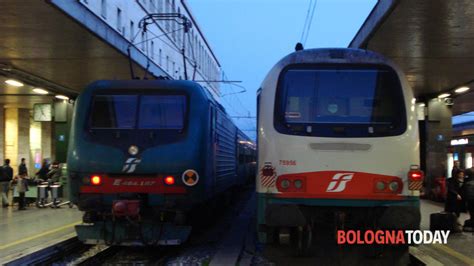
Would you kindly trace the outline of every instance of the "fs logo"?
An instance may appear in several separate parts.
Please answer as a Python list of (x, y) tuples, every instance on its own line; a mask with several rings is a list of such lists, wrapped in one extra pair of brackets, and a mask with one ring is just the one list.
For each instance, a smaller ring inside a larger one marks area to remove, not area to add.
[(327, 188), (326, 192), (341, 192), (345, 190), (346, 186), (347, 183), (352, 180), (354, 173), (338, 173), (332, 177), (332, 180), (329, 184)]
[(141, 161), (141, 159), (135, 158), (128, 158), (125, 163), (123, 167), (122, 172), (131, 173), (133, 173), (135, 171), (136, 167)]

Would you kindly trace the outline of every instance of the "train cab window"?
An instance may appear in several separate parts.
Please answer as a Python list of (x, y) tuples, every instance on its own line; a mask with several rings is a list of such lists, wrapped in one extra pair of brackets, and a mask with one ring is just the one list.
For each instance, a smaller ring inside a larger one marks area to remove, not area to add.
[(338, 65), (328, 66), (309, 66), (289, 68), (282, 72), (277, 90), (274, 124), (277, 131), (287, 134), (327, 137), (375, 137), (401, 135), (406, 129), (406, 118), (405, 107), (402, 89), (396, 72), (387, 66), (370, 65), (368, 66)]
[(152, 94), (139, 95), (127, 94), (122, 95), (95, 95), (93, 99), (89, 125), (91, 129), (143, 129), (166, 130), (180, 130), (184, 129), (187, 104), (187, 99), (185, 95)]
[(140, 108), (140, 112), (138, 127), (140, 129), (183, 129), (186, 110), (186, 97), (183, 95), (145, 95), (141, 97)]
[(107, 128), (130, 129), (134, 128), (136, 113), (138, 95), (96, 95), (94, 99), (91, 112), (91, 128)]

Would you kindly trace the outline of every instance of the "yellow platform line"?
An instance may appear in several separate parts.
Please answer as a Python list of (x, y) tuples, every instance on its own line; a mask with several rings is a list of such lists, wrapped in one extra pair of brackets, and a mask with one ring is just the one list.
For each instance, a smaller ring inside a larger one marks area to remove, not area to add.
[(19, 244), (33, 240), (41, 237), (55, 233), (69, 228), (79, 224), (82, 222), (80, 221), (65, 225), (61, 227), (54, 229), (29, 237), (1, 246), (0, 245), (0, 250), (2, 250)]
[(446, 245), (437, 244), (433, 244), (432, 246), (437, 249), (443, 251), (448, 254), (454, 257), (467, 264), (468, 265), (474, 265), (474, 259), (473, 259), (462, 254), (454, 250)]

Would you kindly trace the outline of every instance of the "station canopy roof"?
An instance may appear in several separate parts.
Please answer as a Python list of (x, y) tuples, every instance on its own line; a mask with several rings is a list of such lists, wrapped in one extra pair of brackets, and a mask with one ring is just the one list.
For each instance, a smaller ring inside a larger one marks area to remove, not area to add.
[[(388, 57), (401, 67), (414, 91), (418, 100), (434, 98), (443, 93), (450, 93), (454, 98), (453, 115), (474, 111), (474, 1), (470, 0), (449, 1), (443, 0), (379, 0), (349, 46), (353, 48), (361, 48), (376, 51)], [(472, 89), (466, 93), (457, 95), (454, 90), (462, 86), (468, 86)]]
[[(127, 47), (128, 42), (112, 29), (103, 23), (97, 23), (100, 19), (95, 17), (88, 12), (76, 1), (64, 1), (60, 2), (56, 0), (36, 1), (1, 0), (0, 5), (0, 95), (0, 104), (19, 106), (28, 105), (50, 99), (44, 96), (32, 96), (27, 100), (22, 96), (32, 94), (33, 87), (40, 87), (56, 93), (64, 94), (75, 97), (87, 84), (99, 79), (130, 79), (129, 62), (127, 55), (116, 47)], [(71, 10), (79, 18), (86, 19), (90, 24), (88, 29), (53, 3), (58, 3)], [(28, 85), (17, 89), (4, 83), (7, 78), (13, 78), (21, 81)], [(144, 71), (144, 67), (133, 62), (134, 69), (141, 75)], [(110, 38), (107, 43), (97, 32)], [(109, 42), (115, 43), (113, 47)]]

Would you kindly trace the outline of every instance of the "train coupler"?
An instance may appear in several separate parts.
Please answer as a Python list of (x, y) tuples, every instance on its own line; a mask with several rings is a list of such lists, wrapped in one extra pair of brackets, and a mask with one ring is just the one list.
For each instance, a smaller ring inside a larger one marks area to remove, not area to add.
[(113, 202), (112, 207), (112, 213), (114, 217), (132, 217), (130, 218), (138, 217), (140, 212), (140, 201), (138, 200), (117, 200)]

